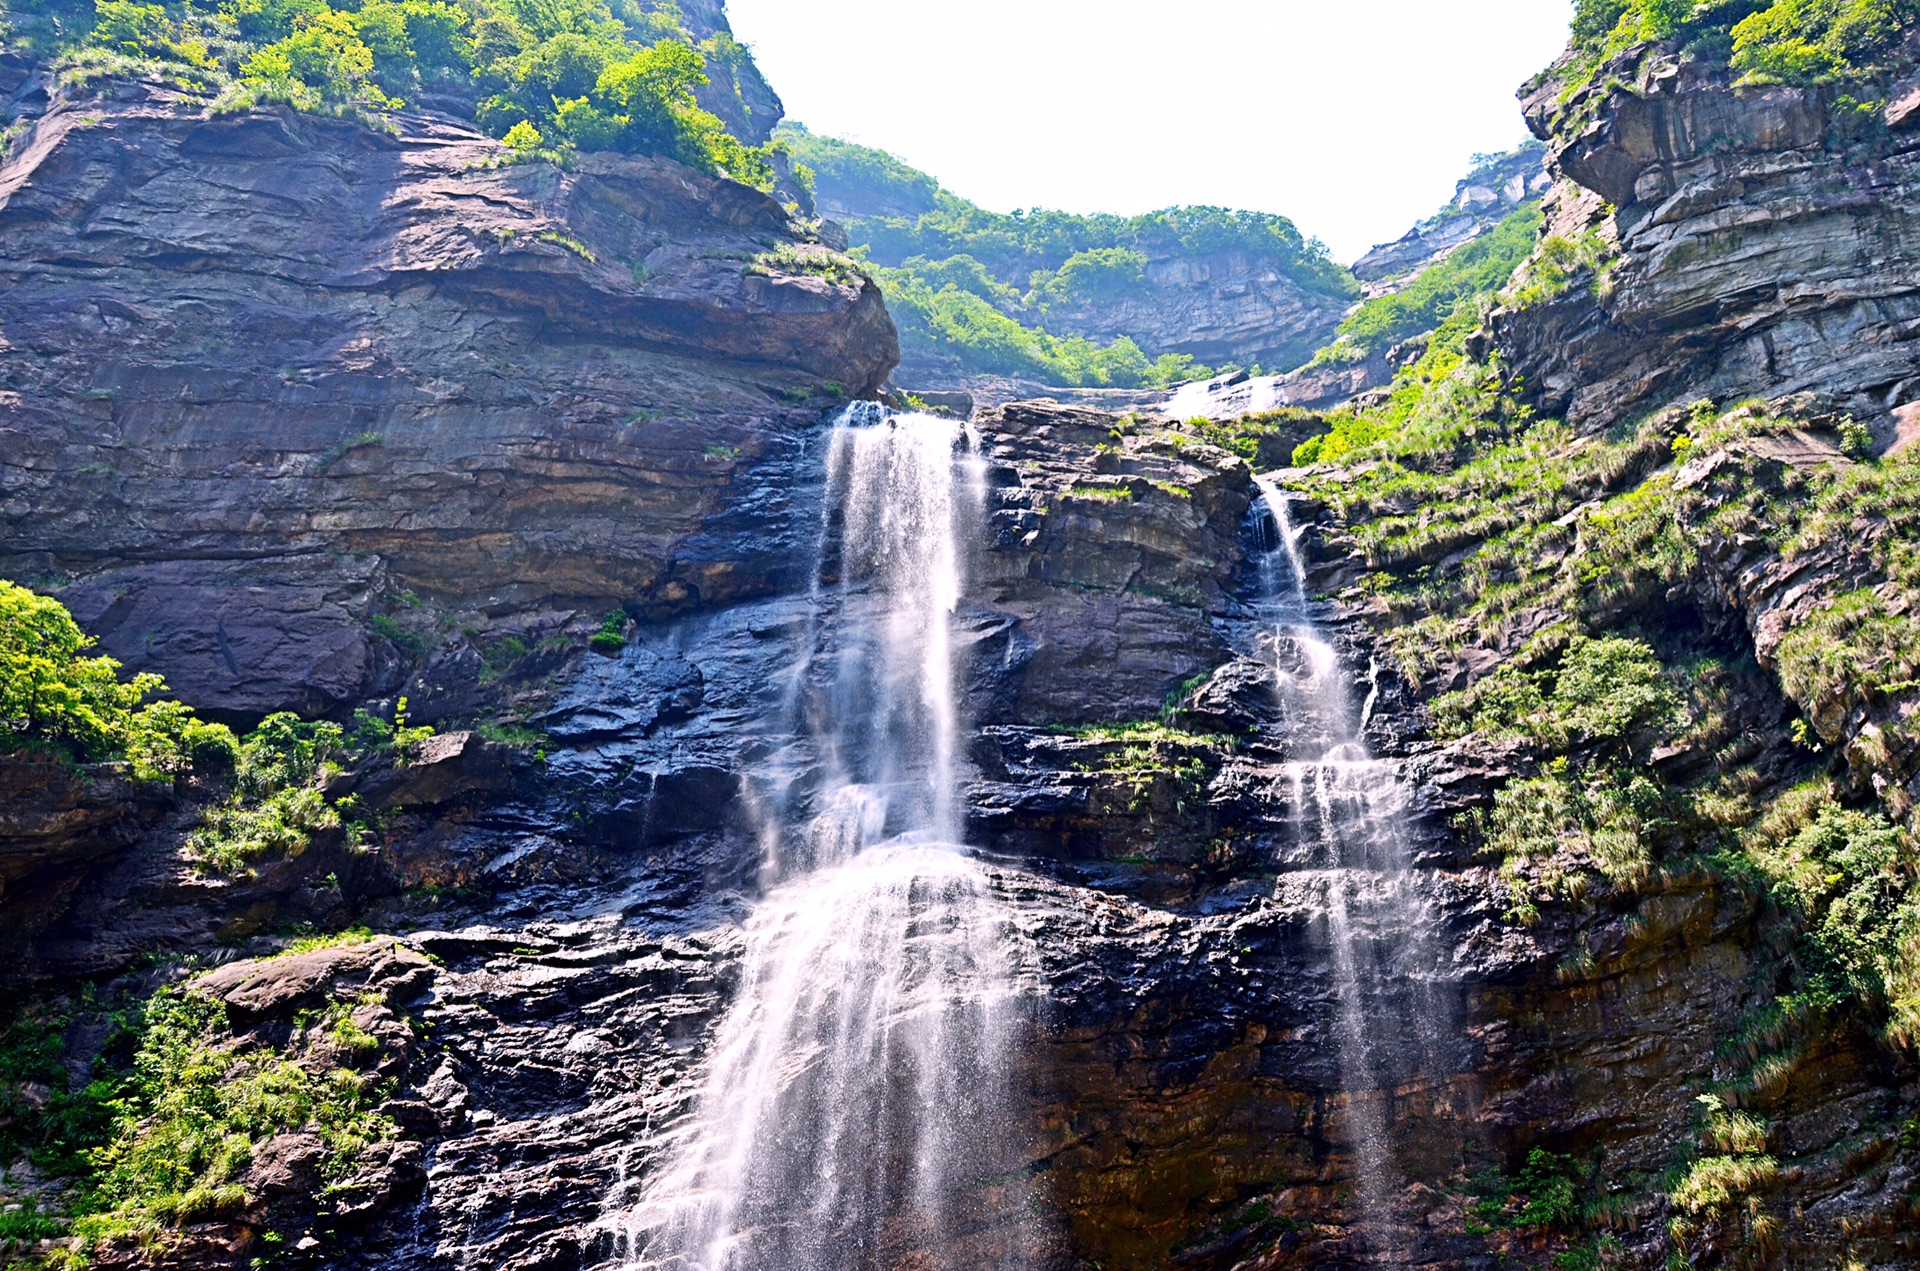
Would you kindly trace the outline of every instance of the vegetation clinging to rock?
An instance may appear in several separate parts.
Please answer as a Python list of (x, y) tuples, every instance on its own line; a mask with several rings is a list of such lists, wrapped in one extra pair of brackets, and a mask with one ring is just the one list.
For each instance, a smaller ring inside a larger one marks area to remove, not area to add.
[(1441, 326), (1465, 307), (1476, 325), (1479, 316), (1475, 308), (1480, 298), (1502, 287), (1534, 249), (1542, 217), (1537, 204), (1528, 204), (1510, 214), (1495, 229), (1467, 243), (1426, 269), (1402, 290), (1369, 299), (1339, 324), (1337, 341), (1316, 354), (1314, 364), (1332, 364), (1360, 360), (1397, 342)]
[(122, 680), (119, 663), (108, 656), (86, 656), (95, 642), (81, 630), (63, 604), (0, 579), (0, 751), (39, 753), (78, 761), (127, 760), (138, 779), (172, 780), (196, 769), (218, 770), (233, 763), (238, 745), (226, 726), (202, 721), (180, 702), (150, 699), (167, 688), (160, 676), (144, 673)]
[(1600, 66), (1621, 53), (1642, 45), (1674, 43), (1699, 56), (1728, 64), (1748, 82), (1808, 83), (1856, 76), (1884, 66), (1897, 52), (1903, 29), (1920, 18), (1920, 7), (1907, 0), (1580, 0), (1572, 28), (1575, 65), (1568, 82), (1573, 88), (1589, 82)]
[(479, 125), (529, 154), (546, 146), (658, 155), (769, 190), (774, 182), (771, 148), (746, 146), (694, 100), (694, 91), (716, 73), (731, 75), (745, 54), (722, 36), (695, 45), (671, 0), (650, 5), (637, 0), (571, 0), (557, 5), (524, 0), (375, 0), (333, 7), (324, 0), (230, 0), (216, 7), (98, 0), (91, 12), (70, 0), (30, 0), (18, 5), (24, 39), (80, 79), (155, 70), (185, 87), (222, 93), (219, 110), (281, 101), (303, 110), (353, 114), (379, 113), (420, 92), (468, 102)]

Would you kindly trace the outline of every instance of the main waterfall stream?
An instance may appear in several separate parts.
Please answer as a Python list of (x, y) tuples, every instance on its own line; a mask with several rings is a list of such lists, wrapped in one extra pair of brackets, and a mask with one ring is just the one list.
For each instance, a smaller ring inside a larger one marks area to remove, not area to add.
[(1401, 1178), (1391, 1140), (1393, 1094), (1441, 1053), (1450, 1004), (1436, 988), (1428, 939), (1429, 915), (1417, 888), (1408, 833), (1413, 794), (1395, 764), (1374, 757), (1365, 737), (1377, 696), (1377, 681), (1370, 671), (1368, 695), (1358, 704), (1340, 654), (1315, 623), (1298, 529), (1292, 525), (1287, 497), (1270, 478), (1259, 478), (1261, 501), (1271, 521), (1272, 540), (1260, 563), (1276, 685), (1296, 719), (1291, 758), (1286, 766), (1300, 856), (1319, 867), (1310, 872), (1325, 923), (1335, 992), (1344, 1139), (1352, 1150), (1360, 1252), (1370, 1263), (1404, 1265), (1410, 1236), (1400, 1225), (1393, 1195)]
[(1016, 1023), (1007, 926), (984, 869), (960, 847), (951, 622), (964, 582), (965, 545), (981, 511), (982, 478), (960, 425), (927, 415), (842, 420), (832, 435), (814, 610), (789, 697), (802, 736), (798, 766), (818, 774), (794, 792), (768, 793), (762, 896), (745, 922), (745, 954), (737, 990), (712, 1039), (711, 1056), (690, 1118), (671, 1132), (664, 1163), (628, 1199), (620, 1220), (628, 1267), (724, 1271), (851, 1271), (905, 1265), (966, 1268), (1022, 1265), (1016, 1223), (982, 1234), (995, 1212), (1019, 1213), (1001, 1153), (1011, 1145), (1007, 1069)]

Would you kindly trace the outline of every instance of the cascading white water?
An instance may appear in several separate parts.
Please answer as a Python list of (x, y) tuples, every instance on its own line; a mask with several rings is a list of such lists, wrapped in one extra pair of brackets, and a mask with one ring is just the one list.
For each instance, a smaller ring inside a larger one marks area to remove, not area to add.
[[(1424, 942), (1425, 914), (1416, 890), (1406, 829), (1412, 798), (1395, 765), (1374, 758), (1364, 738), (1375, 695), (1358, 707), (1338, 652), (1319, 632), (1312, 616), (1304, 561), (1284, 493), (1268, 478), (1261, 478), (1261, 498), (1278, 539), (1262, 559), (1267, 625), (1271, 627), (1276, 685), (1299, 719), (1293, 758), (1286, 766), (1301, 854), (1318, 867), (1314, 872), (1325, 917), (1336, 986), (1336, 1016), (1345, 1106), (1339, 1121), (1354, 1155), (1355, 1187), (1366, 1255), (1375, 1262), (1393, 1262), (1403, 1254), (1394, 1235), (1391, 1196), (1396, 1180), (1390, 1137), (1392, 1086), (1420, 1061), (1421, 1040), (1435, 1025), (1425, 993), (1397, 983)], [(1389, 1019), (1407, 1005), (1417, 1018)]]
[(1022, 1206), (1008, 1169), (1007, 1063), (1017, 1024), (1005, 920), (983, 869), (959, 847), (951, 619), (961, 594), (964, 535), (980, 509), (980, 473), (955, 424), (924, 415), (837, 427), (829, 459), (827, 555), (833, 615), (810, 632), (799, 683), (818, 686), (799, 697), (822, 772), (808, 812), (775, 826), (762, 872), (771, 889), (747, 918), (741, 983), (718, 1029), (694, 1112), (672, 1133), (663, 1167), (615, 1203), (628, 1267), (712, 1271), (850, 1271), (894, 1267), (1017, 1267), (1022, 1259), (1017, 1233), (978, 1231)]

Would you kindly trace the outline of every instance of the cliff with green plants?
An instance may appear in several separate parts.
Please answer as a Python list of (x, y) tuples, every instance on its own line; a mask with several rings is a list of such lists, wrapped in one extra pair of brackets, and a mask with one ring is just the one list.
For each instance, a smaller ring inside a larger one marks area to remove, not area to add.
[[(1462, 1268), (1920, 1268), (1920, 405), (1920, 17), (1895, 0), (1581, 0), (1568, 52), (1521, 95), (1540, 148), (1488, 161), (1444, 211), (1348, 278), (1285, 222), (1198, 210), (1127, 219), (988, 215), (887, 156), (770, 128), (777, 102), (727, 42), (718, 8), (134, 6), (11, 9), (0, 84), (12, 122), (0, 176), (0, 578), (0, 1054), (0, 1243), (22, 1268), (613, 1268), (646, 1256), (626, 1208), (698, 1119), (694, 1096), (748, 971), (772, 804), (824, 800), (836, 756), (811, 726), (870, 631), (881, 582), (847, 576), (833, 430), (848, 400), (879, 395), (899, 359), (966, 380), (978, 340), (1016, 374), (1144, 383), (1226, 356), (1110, 334), (1097, 323), (1190, 297), (1158, 273), (1180, 259), (1253, 261), (1298, 308), (1259, 338), (1339, 383), (1309, 408), (1113, 414), (1046, 401), (1001, 404), (947, 430), (971, 504), (950, 545), (968, 564), (951, 609), (955, 813), (1003, 924), (1011, 984), (1006, 1118), (1033, 1267), (1277, 1271), (1386, 1265)], [(1311, 784), (1371, 773), (1404, 857), (1394, 869), (1334, 856)], [(901, 1223), (847, 1265), (966, 1263)], [(1323, 678), (1353, 709), (1334, 739), (1325, 704), (1277, 689)], [(965, 1233), (983, 1249), (1008, 1236), (998, 1210)]]
[[(1499, 878), (1501, 926), (1532, 951), (1534, 971), (1484, 989), (1483, 1009), (1516, 1018), (1508, 1063), (1480, 1115), (1520, 1147), (1579, 1163), (1564, 1211), (1535, 1226), (1565, 1265), (1910, 1266), (1916, 1177), (1914, 1050), (1920, 1005), (1920, 849), (1915, 848), (1908, 491), (1915, 473), (1908, 421), (1917, 364), (1906, 315), (1915, 303), (1911, 192), (1914, 16), (1895, 4), (1726, 3), (1672, 6), (1586, 1), (1568, 54), (1524, 93), (1557, 177), (1531, 258), (1482, 298), (1478, 315), (1399, 372), (1388, 394), (1312, 421), (1282, 480), (1310, 505), (1322, 584), (1366, 627), (1424, 707), (1436, 741), (1497, 775), (1486, 799), (1455, 819), (1462, 847)], [(1665, 1040), (1637, 1061), (1614, 1047), (1653, 1030)]]

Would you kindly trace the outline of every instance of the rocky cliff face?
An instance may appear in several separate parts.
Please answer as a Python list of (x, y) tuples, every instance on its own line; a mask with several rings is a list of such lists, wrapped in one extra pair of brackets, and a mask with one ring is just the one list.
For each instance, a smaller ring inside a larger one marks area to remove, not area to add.
[[(206, 120), (150, 87), (109, 102), (51, 102), (0, 167), (0, 570), (57, 588), (113, 653), (240, 720), (281, 706), (335, 714), (405, 691), (444, 727), (403, 766), (368, 764), (333, 779), (370, 819), (234, 876), (198, 868), (182, 849), (206, 792), (138, 787), (119, 769), (0, 765), (0, 878), (12, 988), (77, 1012), (61, 1038), (77, 1066), (106, 1043), (91, 1010), (178, 980), (219, 1004), (223, 1047), (379, 1081), (374, 1142), (343, 1172), (314, 1134), (280, 1133), (252, 1146), (239, 1199), (157, 1242), (105, 1240), (101, 1265), (241, 1267), (268, 1255), (329, 1267), (558, 1269), (623, 1265), (623, 1212), (686, 1114), (718, 1017), (737, 990), (769, 788), (810, 799), (825, 766), (789, 710), (797, 648), (836, 603), (818, 583), (830, 409), (885, 378), (892, 333), (872, 288), (752, 191), (637, 159), (494, 167), (497, 147), (434, 116), (402, 117), (397, 136), (277, 112)], [(1644, 632), (1679, 664), (1718, 667), (1722, 709), (1635, 769), (1675, 786), (1715, 774), (1757, 800), (1820, 770), (1861, 793), (1915, 797), (1902, 675), (1803, 703), (1781, 688), (1782, 641), (1837, 595), (1881, 588), (1903, 505), (1891, 497), (1791, 555), (1741, 509), (1808, 502), (1809, 473), (1848, 470), (1832, 405), (1898, 407), (1904, 382), (1898, 133), (1840, 151), (1806, 119), (1818, 92), (1736, 94), (1708, 75), (1682, 89), (1657, 77), (1558, 141), (1564, 170), (1619, 206), (1622, 256), (1605, 297), (1580, 285), (1492, 326), (1509, 366), (1588, 431), (1667, 399), (1817, 387), (1795, 427), (1702, 421), (1668, 410), (1639, 433), (1482, 457), (1450, 432), (1441, 460), (1335, 471), (1297, 505), (1313, 613), (1365, 713), (1364, 742), (1405, 789), (1406, 889), (1426, 934), (1362, 930), (1377, 1081), (1358, 1090), (1342, 1065), (1339, 948), (1298, 764), (1326, 739), (1273, 685), (1305, 653), (1258, 606), (1275, 534), (1230, 435), (1047, 403), (1008, 403), (973, 420), (986, 504), (955, 623), (965, 704), (965, 822), (1011, 915), (1020, 990), (1019, 1109), (1043, 1266), (1261, 1271), (1379, 1264), (1437, 1267), (1663, 1265), (1678, 1238), (1699, 1266), (1920, 1266), (1912, 1057), (1850, 1016), (1814, 1027), (1774, 1014), (1793, 967), (1776, 895), (1712, 858), (1676, 849), (1628, 884), (1595, 875), (1572, 843), (1511, 868), (1471, 828), (1504, 789), (1546, 767), (1513, 739), (1435, 741), (1427, 697), (1488, 676), (1558, 622)], [(1771, 1169), (1724, 1202), (1680, 1209), (1671, 1174), (1712, 1149), (1706, 1092), (1742, 1091)], [(1483, 629), (1433, 628), (1421, 684), (1397, 670), (1415, 609), (1493, 603)], [(1393, 1144), (1389, 1232), (1367, 1200), (1357, 1127), (1377, 1120)], [(1828, 347), (1816, 385), (1805, 350), (1752, 351), (1833, 322), (1862, 338)], [(610, 605), (631, 611), (624, 649), (586, 654), (582, 636)], [(399, 933), (281, 955), (289, 928)], [(456, 727), (506, 704), (524, 731), (507, 744)], [(1753, 244), (1777, 275), (1762, 288), (1738, 244)], [(57, 1196), (16, 1170), (8, 1197)], [(10, 1108), (52, 1095), (9, 1082)], [(1588, 226), (1569, 193), (1558, 227)]]
[(723, 0), (691, 0), (679, 6), (684, 29), (698, 42), (709, 43), (708, 84), (695, 92), (701, 106), (719, 116), (734, 135), (751, 145), (764, 144), (784, 117), (784, 105), (749, 55), (735, 42)]
[(1458, 183), (1453, 200), (1442, 210), (1391, 243), (1377, 245), (1353, 265), (1353, 272), (1365, 285), (1369, 297), (1400, 289), (1421, 271), (1489, 230), (1531, 198), (1538, 198), (1552, 183), (1545, 170), (1546, 148), (1536, 141), (1481, 165)]
[(767, 477), (792, 465), (820, 408), (878, 387), (896, 356), (891, 326), (874, 285), (795, 227), (771, 197), (661, 161), (584, 155), (566, 172), (540, 162), (501, 166), (498, 144), (438, 116), (398, 116), (396, 133), (274, 112), (205, 119), (151, 87), (110, 102), (59, 101), (36, 118), (0, 170), (0, 372), (5, 574), (56, 588), (117, 658), (164, 674), (185, 698), (240, 718), (286, 707), (319, 714), (405, 689), (408, 658), (368, 623), (418, 596), (446, 611), (560, 615), (624, 604), (661, 611), (763, 591), (790, 570), (796, 511), (768, 501)]
[[(1629, 67), (1632, 83), (1606, 73), (1563, 103), (1558, 81), (1550, 74), (1525, 101), (1529, 126), (1552, 145), (1552, 161), (1577, 187), (1560, 200), (1553, 230), (1567, 237), (1598, 233), (1617, 240), (1619, 254), (1596, 292), (1592, 276), (1555, 299), (1495, 316), (1491, 339), (1530, 385), (1542, 409), (1594, 428), (1692, 393), (1724, 401), (1812, 390), (1864, 419), (1882, 419), (1913, 396), (1916, 357), (1909, 337), (1915, 302), (1912, 120), (1889, 107), (1868, 113), (1834, 87), (1732, 87), (1729, 72), (1692, 58), (1654, 57)], [(1880, 85), (1885, 101), (1898, 102), (1901, 85)]]
[(1149, 254), (1141, 291), (1114, 300), (1051, 305), (1046, 312), (1046, 327), (1058, 334), (1109, 342), (1124, 335), (1154, 354), (1189, 354), (1205, 366), (1230, 362), (1242, 365), (1294, 366), (1328, 341), (1349, 302), (1308, 290), (1276, 268), (1272, 262), (1244, 252)]

